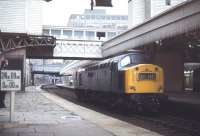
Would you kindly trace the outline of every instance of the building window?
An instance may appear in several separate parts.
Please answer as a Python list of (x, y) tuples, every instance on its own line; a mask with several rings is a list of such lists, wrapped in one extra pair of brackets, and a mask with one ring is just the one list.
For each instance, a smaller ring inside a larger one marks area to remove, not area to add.
[(90, 15), (86, 15), (85, 18), (88, 20), (90, 20)]
[(95, 15), (92, 15), (91, 18), (93, 20), (95, 20)]
[(170, 6), (171, 4), (171, 0), (165, 0), (166, 4), (166, 5)]
[(111, 16), (111, 19), (114, 20), (118, 20), (118, 17), (116, 16)]
[(128, 16), (121, 16), (121, 20), (126, 20), (127, 21), (128, 20)]
[(94, 40), (95, 38), (95, 33), (91, 31), (86, 31), (86, 39), (89, 40)]
[(61, 30), (53, 30), (52, 28), (51, 33), (51, 35), (58, 37), (61, 35)]
[(49, 34), (50, 30), (48, 29), (43, 29), (43, 35), (50, 35), (50, 32)]
[(83, 31), (74, 31), (74, 38), (78, 40), (82, 40), (83, 38)]
[(110, 20), (111, 17), (110, 16), (106, 16), (106, 20)]
[(83, 15), (79, 17), (83, 20), (85, 19), (85, 16)]
[(100, 16), (98, 17), (102, 20), (105, 20), (105, 16)]
[(116, 16), (116, 20), (120, 20), (120, 16)]
[(96, 18), (96, 20), (101, 20), (102, 19), (100, 15), (97, 15)]
[(63, 36), (66, 38), (70, 38), (68, 39), (72, 38), (72, 31), (70, 30), (63, 30)]
[(117, 34), (114, 32), (108, 32), (107, 35), (108, 39), (109, 39), (115, 36)]

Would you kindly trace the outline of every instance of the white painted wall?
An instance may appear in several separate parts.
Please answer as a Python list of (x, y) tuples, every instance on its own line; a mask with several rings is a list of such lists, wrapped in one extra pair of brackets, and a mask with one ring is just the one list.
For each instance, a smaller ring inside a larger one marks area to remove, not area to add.
[(152, 17), (159, 14), (168, 9), (181, 3), (187, 0), (171, 0), (171, 5), (166, 5), (166, 0), (151, 0), (151, 17)]
[(130, 0), (128, 6), (128, 22), (129, 28), (138, 24), (142, 23), (144, 21), (145, 17), (145, 0)]
[(27, 18), (26, 23), (27, 21), (26, 31), (28, 31), (28, 33), (41, 34), (42, 34), (42, 5), (43, 1), (41, 0), (25, 0), (28, 1), (26, 7), (27, 12), (26, 13)]
[(42, 32), (42, 0), (0, 0), (0, 30), (3, 32), (11, 32), (22, 33), (37, 34), (41, 34)]
[[(150, 13), (150, 17), (152, 17), (159, 14), (164, 11), (172, 7), (185, 1), (187, 0), (171, 0), (171, 5), (166, 5), (166, 0), (129, 0), (128, 9), (128, 22), (129, 28), (136, 26), (136, 25), (141, 23), (145, 21), (146, 20), (145, 16), (148, 17), (145, 14), (145, 11), (149, 11)], [(150, 8), (151, 9), (146, 9), (146, 8)], [(149, 13), (147, 12), (146, 12), (147, 15)], [(149, 4), (151, 5), (146, 5)]]

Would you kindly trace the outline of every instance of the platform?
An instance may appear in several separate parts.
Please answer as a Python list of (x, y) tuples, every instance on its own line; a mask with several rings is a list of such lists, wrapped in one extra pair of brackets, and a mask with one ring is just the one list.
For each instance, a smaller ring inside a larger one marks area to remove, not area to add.
[(65, 135), (72, 136), (132, 136), (160, 136), (160, 134), (151, 131), (125, 122), (103, 114), (94, 111), (81, 106), (75, 104), (52, 94), (47, 93), (39, 88), (33, 87), (26, 88), (26, 93), (16, 93), (15, 114), (15, 119), (13, 123), (8, 123), (8, 118), (9, 94), (6, 95), (6, 105), (8, 108), (0, 109), (0, 136), (67, 136)]
[(182, 92), (178, 93), (169, 93), (167, 94), (170, 101), (175, 102), (188, 104), (195, 105), (200, 105), (200, 93), (194, 92)]

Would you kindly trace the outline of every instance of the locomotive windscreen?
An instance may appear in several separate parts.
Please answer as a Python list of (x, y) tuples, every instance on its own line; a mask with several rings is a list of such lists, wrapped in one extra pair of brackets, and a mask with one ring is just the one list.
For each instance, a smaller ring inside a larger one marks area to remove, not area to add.
[(131, 54), (129, 55), (131, 59), (131, 64), (148, 64), (152, 63), (151, 60), (151, 58), (147, 55), (146, 55), (143, 53), (133, 53), (135, 54)]
[(144, 54), (132, 54), (134, 55), (130, 55), (131, 59), (131, 63), (134, 64), (142, 63), (146, 63), (147, 61)]
[(140, 53), (135, 53), (133, 54), (129, 54), (122, 58), (120, 62), (120, 67), (122, 67), (130, 65), (140, 64), (144, 64), (149, 63), (149, 60), (144, 54)]

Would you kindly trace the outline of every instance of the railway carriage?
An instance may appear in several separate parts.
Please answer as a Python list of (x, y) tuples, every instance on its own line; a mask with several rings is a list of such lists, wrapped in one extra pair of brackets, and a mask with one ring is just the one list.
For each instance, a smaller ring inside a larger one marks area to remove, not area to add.
[(85, 101), (99, 100), (111, 105), (122, 105), (131, 108), (135, 109), (140, 112), (144, 111), (158, 112), (160, 107), (160, 100), (163, 96), (164, 80), (163, 69), (157, 65), (151, 64), (146, 59), (144, 54), (140, 52), (135, 52), (131, 53), (125, 54), (98, 62), (92, 64), (85, 67), (80, 68), (74, 75), (74, 81), (76, 90), (76, 94), (80, 100)]

